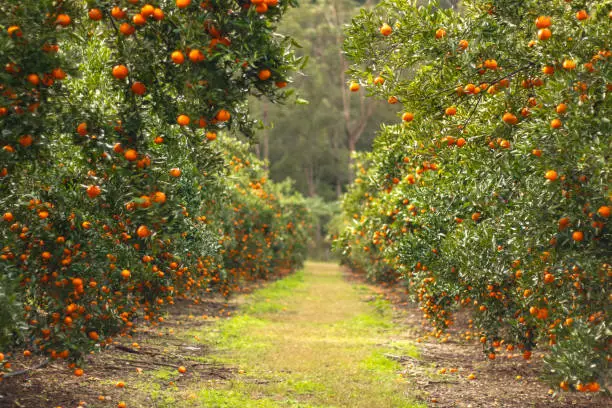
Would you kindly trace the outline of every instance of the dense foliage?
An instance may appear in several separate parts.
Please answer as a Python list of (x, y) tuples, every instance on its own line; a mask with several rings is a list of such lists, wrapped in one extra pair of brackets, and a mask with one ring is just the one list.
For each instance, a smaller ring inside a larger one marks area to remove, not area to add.
[[(250, 137), (253, 127), (245, 104), (249, 94), (277, 101), (284, 99), (287, 77), (298, 62), (289, 48), (290, 40), (275, 34), (276, 24), (292, 2), (273, 0), (247, 2), (224, 0), (197, 2), (189, 0), (117, 1), (8, 0), (0, 4), (0, 90), (0, 207), (3, 213), (0, 228), (0, 347), (21, 343), (30, 352), (42, 352), (54, 358), (79, 359), (83, 353), (112, 341), (112, 336), (129, 334), (136, 323), (162, 321), (163, 306), (182, 296), (197, 302), (210, 291), (228, 295), (246, 280), (262, 278), (299, 266), (304, 260), (308, 212), (301, 197), (290, 192), (290, 186), (271, 183), (261, 163), (250, 155), (247, 147), (229, 135), (238, 131)], [(5, 369), (11, 368), (7, 356), (0, 353)]]
[(359, 156), (356, 180), (344, 200), (345, 227), (337, 242), (346, 262), (377, 279), (402, 279), (439, 335), (453, 323), (453, 310), (464, 306), (482, 334), (483, 349), (492, 360), (502, 347), (510, 351), (517, 347), (528, 360), (536, 346), (550, 348), (546, 362), (552, 383), (564, 390), (596, 391), (604, 387), (610, 360), (610, 295), (612, 271), (611, 192), (611, 114), (610, 27), (612, 23), (612, 3), (605, 1), (554, 1), (474, 0), (461, 2), (461, 12), (440, 9), (434, 4), (419, 7), (413, 2), (387, 0), (371, 11), (361, 11), (348, 29), (345, 50), (354, 63), (351, 69), (352, 78), (372, 95), (401, 108), (401, 122), (383, 127), (375, 141), (373, 153)]

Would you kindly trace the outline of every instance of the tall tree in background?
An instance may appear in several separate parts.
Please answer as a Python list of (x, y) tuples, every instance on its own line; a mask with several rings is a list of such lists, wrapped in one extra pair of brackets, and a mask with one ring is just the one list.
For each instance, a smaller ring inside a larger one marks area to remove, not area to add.
[(326, 200), (335, 200), (343, 193), (345, 184), (350, 181), (350, 151), (369, 149), (375, 132), (383, 120), (391, 118), (394, 113), (384, 104), (366, 100), (363, 91), (349, 92), (345, 75), (347, 64), (341, 50), (343, 25), (349, 23), (351, 17), (365, 4), (349, 0), (321, 0), (310, 3), (303, 3), (300, 8), (288, 14), (279, 32), (296, 38), (302, 47), (300, 53), (310, 58), (302, 76), (296, 79), (294, 85), (300, 98), (309, 103), (281, 107), (268, 103), (257, 104), (254, 108), (266, 128), (260, 135), (259, 156), (270, 161), (271, 177), (276, 180), (282, 180), (288, 177), (294, 180), (298, 190), (310, 196), (320, 196)]

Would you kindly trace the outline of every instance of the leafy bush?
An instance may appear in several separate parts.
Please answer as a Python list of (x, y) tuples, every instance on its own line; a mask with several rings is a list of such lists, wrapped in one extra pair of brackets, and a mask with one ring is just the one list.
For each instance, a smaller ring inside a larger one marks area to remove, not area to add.
[(368, 93), (402, 107), (401, 122), (381, 128), (372, 153), (361, 158), (355, 182), (344, 201), (345, 230), (336, 242), (347, 262), (379, 279), (395, 279), (398, 273), (439, 334), (453, 323), (453, 309), (467, 307), (482, 335), (484, 350), (492, 359), (502, 346), (521, 349), (527, 360), (536, 346), (549, 343), (551, 352), (546, 360), (551, 381), (563, 390), (596, 391), (603, 385), (610, 360), (610, 294), (612, 271), (610, 216), (611, 147), (609, 41), (611, 18), (610, 3), (595, 1), (464, 1), (461, 12), (439, 9), (435, 3), (424, 6), (393, 0), (387, 0), (371, 11), (362, 10), (348, 29), (345, 50), (354, 63), (350, 71), (355, 81), (367, 87)]
[[(0, 58), (5, 69), (0, 75), (0, 175), (1, 209), (0, 298), (2, 302), (0, 348), (24, 340), (25, 346), (55, 358), (78, 360), (84, 353), (112, 341), (113, 336), (130, 334), (136, 323), (162, 321), (163, 306), (182, 296), (197, 301), (211, 291), (228, 295), (246, 279), (265, 278), (281, 269), (294, 269), (304, 260), (306, 211), (301, 198), (274, 184), (264, 182), (265, 173), (240, 142), (228, 135), (240, 131), (250, 136), (252, 128), (245, 102), (249, 93), (281, 102), (287, 77), (296, 64), (287, 39), (274, 34), (275, 24), (292, 2), (265, 1), (264, 7), (221, 0), (212, 2), (170, 1), (87, 1), (24, 1), (10, 0), (0, 5)], [(219, 147), (216, 134), (225, 133)]]

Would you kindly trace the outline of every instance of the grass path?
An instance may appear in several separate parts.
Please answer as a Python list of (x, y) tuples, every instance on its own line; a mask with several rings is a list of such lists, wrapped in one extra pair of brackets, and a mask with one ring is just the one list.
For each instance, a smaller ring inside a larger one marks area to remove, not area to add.
[(201, 383), (195, 382), (182, 391), (185, 398), (167, 395), (168, 406), (180, 406), (182, 400), (186, 406), (215, 407), (356, 407), (372, 408), (421, 406), (413, 401), (409, 393), (410, 387), (398, 374), (401, 366), (383, 355), (388, 352), (415, 356), (416, 350), (412, 344), (398, 340), (392, 340), (397, 331), (393, 324), (389, 304), (375, 296), (367, 286), (344, 281), (339, 267), (331, 264), (308, 263), (304, 271), (279, 281), (244, 298), (237, 316), (218, 323), (215, 329), (192, 330), (183, 336), (213, 344), (215, 348), (215, 362), (238, 367), (238, 374), (229, 381)]

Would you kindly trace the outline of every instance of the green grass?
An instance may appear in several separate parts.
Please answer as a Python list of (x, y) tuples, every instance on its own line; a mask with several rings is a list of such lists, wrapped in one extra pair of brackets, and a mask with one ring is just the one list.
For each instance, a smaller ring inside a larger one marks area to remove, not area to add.
[[(388, 302), (377, 296), (366, 285), (354, 285), (344, 280), (336, 265), (309, 263), (304, 271), (275, 282), (240, 300), (240, 309), (236, 316), (185, 334), (184, 338), (193, 340), (196, 335), (201, 341), (213, 346), (216, 351), (211, 357), (216, 363), (235, 367), (241, 372), (230, 381), (193, 382), (179, 390), (165, 390), (176, 400), (175, 407), (243, 407), (247, 408), (290, 407), (317, 408), (325, 407), (378, 408), (412, 408), (425, 406), (414, 402), (409, 385), (399, 376), (400, 364), (386, 357), (386, 353), (418, 357), (417, 348), (409, 342), (398, 340), (400, 331), (392, 320), (392, 311)], [(161, 370), (154, 375), (157, 379), (167, 381), (166, 374)], [(163, 401), (163, 395), (156, 401)]]

